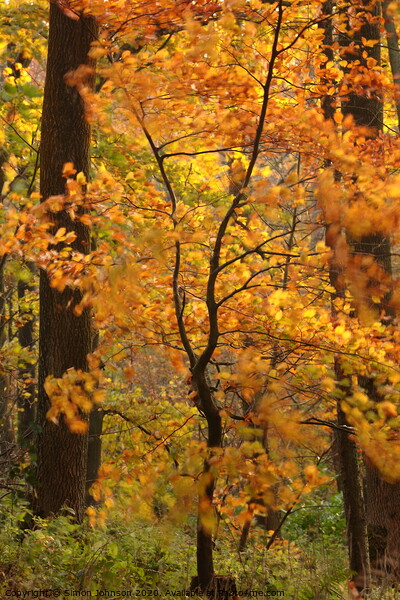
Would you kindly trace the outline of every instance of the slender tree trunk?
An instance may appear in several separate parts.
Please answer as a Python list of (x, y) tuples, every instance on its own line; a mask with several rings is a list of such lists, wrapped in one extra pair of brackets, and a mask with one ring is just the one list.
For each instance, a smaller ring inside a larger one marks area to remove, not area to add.
[(86, 506), (96, 505), (97, 503), (91, 495), (90, 492), (91, 485), (97, 480), (101, 461), (101, 455), (102, 443), (101, 436), (103, 427), (104, 413), (103, 409), (94, 407), (89, 417), (89, 427), (88, 452), (86, 476), (86, 497), (85, 502)]
[[(35, 422), (36, 411), (35, 398), (35, 386), (34, 382), (35, 374), (35, 365), (30, 362), (26, 362), (19, 370), (19, 387), (17, 400), (18, 410), (18, 441), (21, 446), (28, 447), (33, 438), (33, 425)], [(27, 319), (18, 331), (18, 340), (21, 348), (31, 350), (34, 343), (34, 317), (30, 310), (28, 316), (20, 307), (20, 311), (22, 318)], [(19, 303), (23, 302), (26, 294), (34, 290), (32, 283), (20, 280), (18, 283), (18, 297)], [(34, 265), (28, 264), (24, 267), (29, 271), (33, 279), (34, 271)]]
[[(354, 575), (353, 579), (359, 589), (368, 588), (370, 581), (370, 568), (367, 524), (360, 461), (358, 449), (352, 435), (345, 430), (348, 424), (345, 414), (341, 407), (341, 401), (338, 401), (338, 421), (337, 442), (340, 465), (340, 473), (343, 490), (350, 568)], [(336, 374), (338, 381), (344, 380), (344, 374), (338, 361), (336, 361)], [(345, 393), (348, 386), (342, 386), (342, 389)], [(348, 395), (351, 390), (347, 389)]]
[[(92, 347), (91, 315), (87, 309), (79, 316), (74, 315), (74, 307), (82, 300), (80, 291), (67, 288), (61, 293), (51, 286), (46, 272), (42, 270), (40, 274), (40, 323), (38, 395), (38, 419), (41, 430), (38, 436), (38, 457), (36, 514), (46, 517), (59, 512), (65, 506), (74, 510), (77, 521), (81, 521), (84, 513), (88, 434), (74, 434), (69, 431), (63, 419), (56, 425), (45, 418), (50, 403), (43, 385), (47, 376), (61, 377), (68, 368), (87, 370), (87, 356)], [(73, 21), (62, 13), (57, 4), (52, 3), (50, 7), (50, 24), (47, 67), (42, 120), (41, 149), (41, 171), (40, 188), (43, 201), (52, 195), (63, 194), (65, 190), (65, 179), (61, 176), (64, 163), (71, 162), (78, 171), (89, 175), (90, 126), (85, 120), (83, 103), (76, 89), (66, 85), (65, 75), (87, 61), (91, 41), (96, 37), (96, 25), (94, 19), (81, 17)], [(68, 232), (72, 230), (78, 235), (72, 247), (79, 252), (88, 253), (90, 249), (90, 234), (88, 228), (78, 221), (73, 221), (65, 210), (54, 215), (54, 230), (64, 226)]]
[[(8, 457), (12, 451), (14, 439), (13, 426), (11, 412), (11, 407), (9, 395), (10, 393), (8, 377), (5, 371), (0, 371), (0, 453), (3, 458)], [(7, 318), (6, 317), (6, 293), (4, 281), (4, 272), (5, 260), (2, 260), (0, 266), (0, 349), (2, 348), (7, 338), (6, 329)]]
[[(6, 373), (0, 371), (0, 453), (4, 457), (10, 452), (13, 439), (8, 398), (8, 379)], [(2, 348), (7, 338), (6, 327), (7, 322), (6, 313), (6, 293), (4, 279), (4, 271), (6, 260), (6, 255), (0, 261), (0, 349)], [(5, 178), (3, 168), (3, 163), (7, 161), (8, 155), (5, 150), (1, 148), (0, 151), (0, 199), (2, 199), (2, 190), (5, 182)]]
[[(99, 407), (93, 407), (89, 417), (88, 450), (86, 476), (85, 501), (86, 506), (92, 506), (98, 504), (96, 502), (90, 493), (90, 488), (97, 479), (101, 462), (102, 442), (102, 435), (104, 416), (104, 410)], [(99, 332), (95, 330), (92, 343), (92, 352), (97, 349), (99, 340)], [(92, 244), (91, 248), (93, 251), (95, 246), (92, 239)]]
[[(198, 506), (197, 541), (197, 562), (198, 584), (202, 592), (208, 589), (212, 584), (215, 573), (213, 559), (213, 537), (215, 517), (214, 501), (215, 479), (209, 461), (206, 459), (200, 483)], [(213, 399), (210, 388), (203, 370), (193, 369), (193, 384), (198, 394), (198, 400), (202, 411), (206, 417), (208, 426), (208, 435), (207, 444), (210, 449), (222, 447), (222, 423), (219, 411)]]

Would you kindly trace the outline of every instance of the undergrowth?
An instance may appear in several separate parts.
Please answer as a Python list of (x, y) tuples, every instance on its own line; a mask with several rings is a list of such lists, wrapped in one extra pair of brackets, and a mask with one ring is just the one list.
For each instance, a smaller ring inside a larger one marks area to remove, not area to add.
[[(169, 598), (184, 596), (196, 571), (196, 518), (189, 515), (185, 524), (177, 527), (165, 518), (146, 521), (137, 517), (124, 518), (123, 513), (110, 515), (105, 525), (93, 528), (87, 523), (78, 526), (70, 516), (60, 516), (51, 520), (34, 519), (33, 528), (22, 531), (21, 524), (25, 521), (28, 511), (24, 505), (0, 504), (0, 597), (49, 597), (32, 594), (41, 590), (56, 590), (60, 598), (77, 597), (150, 597)], [(305, 503), (296, 508), (285, 524), (282, 537), (267, 550), (270, 533), (255, 525), (252, 529), (245, 550), (239, 554), (237, 549), (239, 532), (228, 523), (221, 523), (214, 551), (216, 572), (222, 575), (230, 575), (236, 578), (239, 598), (264, 597), (279, 597), (292, 600), (345, 600), (349, 598), (347, 584), (349, 574), (344, 532), (345, 525), (341, 495), (326, 497), (321, 493), (309, 497)], [(370, 600), (395, 600), (400, 597), (393, 591), (371, 590)]]

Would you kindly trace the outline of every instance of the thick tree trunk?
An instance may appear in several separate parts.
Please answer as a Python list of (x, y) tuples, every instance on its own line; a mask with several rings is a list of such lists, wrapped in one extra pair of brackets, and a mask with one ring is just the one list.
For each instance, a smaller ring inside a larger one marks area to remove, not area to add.
[[(400, 482), (390, 483), (383, 480), (377, 468), (366, 458), (365, 462), (366, 478), (367, 521), (372, 572), (375, 578), (387, 582), (400, 581)], [(376, 391), (373, 379), (364, 377), (359, 380), (370, 398), (378, 402), (382, 399)]]
[[(399, 580), (400, 576), (400, 483), (390, 483), (383, 481), (376, 467), (367, 462), (366, 476), (367, 498), (367, 513), (371, 552), (371, 560), (374, 566), (385, 575), (392, 574)], [(398, 120), (398, 125), (400, 129), (400, 60), (398, 36), (393, 17), (388, 11), (389, 1), (385, 0), (382, 4), (382, 10), (387, 40), (391, 69), (394, 83), (396, 87), (396, 108)], [(376, 258), (386, 272), (391, 273), (390, 248), (388, 240), (383, 247), (375, 240), (371, 240)], [(370, 395), (374, 396), (373, 381), (366, 381), (365, 385), (369, 390)]]
[[(366, 480), (367, 520), (371, 566), (374, 573), (384, 579), (389, 575), (395, 575), (398, 579), (400, 572), (400, 483), (389, 484), (383, 481), (375, 467), (367, 460), (365, 465), (366, 471)], [(372, 3), (367, 0), (361, 0), (357, 7), (360, 15), (364, 10), (363, 24), (351, 39), (342, 34), (341, 39), (342, 57), (350, 63), (359, 59), (361, 67), (366, 67), (368, 57), (380, 64), (380, 35), (378, 18), (380, 6), (378, 2)], [(356, 125), (371, 127), (371, 138), (383, 128), (383, 103), (377, 92), (375, 94), (367, 93), (361, 95), (354, 92), (348, 95), (348, 100), (341, 103), (344, 116), (352, 115)], [(353, 244), (354, 254), (373, 256), (376, 262), (390, 275), (391, 271), (391, 249), (390, 240), (379, 231), (379, 226), (377, 222), (377, 230)], [(380, 401), (376, 393), (373, 378), (359, 377), (359, 383), (366, 391), (371, 399)], [(374, 306), (371, 299), (370, 306), (378, 314), (383, 310), (390, 315), (390, 310), (387, 305), (387, 297), (378, 306)], [(363, 39), (377, 42), (372, 48), (363, 44)]]
[[(47, 376), (61, 377), (68, 368), (87, 370), (87, 354), (91, 351), (92, 341), (91, 318), (89, 311), (85, 310), (79, 317), (74, 314), (74, 307), (82, 300), (80, 291), (67, 288), (62, 293), (51, 287), (46, 271), (40, 271), (40, 321), (38, 401), (38, 419), (41, 430), (38, 436), (38, 457), (36, 514), (46, 517), (59, 512), (65, 506), (74, 510), (77, 521), (82, 520), (84, 512), (88, 435), (70, 433), (62, 418), (58, 426), (45, 418), (50, 403), (43, 385)], [(52, 3), (50, 7), (50, 24), (47, 67), (42, 120), (41, 149), (41, 173), (40, 188), (43, 201), (52, 195), (63, 194), (65, 190), (65, 180), (62, 176), (63, 163), (72, 162), (77, 171), (89, 174), (90, 125), (85, 120), (83, 103), (76, 89), (66, 85), (65, 75), (87, 61), (91, 41), (96, 37), (96, 25), (94, 19), (82, 17), (78, 20), (72, 20), (64, 15), (56, 4)], [(65, 227), (67, 231), (73, 230), (78, 236), (73, 245), (78, 252), (88, 253), (90, 249), (90, 236), (88, 228), (78, 221), (73, 221), (64, 210), (54, 215), (54, 228)]]
[(371, 564), (373, 568), (373, 574), (385, 581), (390, 581), (393, 577), (398, 583), (400, 576), (400, 535), (399, 531), (400, 505), (400, 487), (398, 483), (392, 484), (382, 480), (378, 469), (366, 460), (367, 515), (370, 549)]
[[(337, 459), (339, 488), (343, 493), (344, 504), (346, 519), (346, 528), (350, 567), (353, 573), (353, 579), (357, 581), (357, 587), (363, 589), (369, 584), (370, 576), (368, 541), (362, 481), (357, 445), (354, 439), (346, 430), (349, 424), (344, 413), (341, 408), (341, 403), (339, 399), (337, 409), (337, 419), (339, 428), (335, 433), (335, 444), (337, 451)], [(336, 259), (335, 247), (337, 239), (336, 235), (331, 235), (331, 223), (326, 223), (326, 245), (332, 247), (333, 255), (331, 260), (329, 273), (330, 281), (335, 291), (332, 295), (332, 314), (335, 315), (334, 300), (338, 298), (344, 298), (345, 292), (345, 281), (342, 267)], [(333, 43), (333, 24), (331, 19), (324, 21), (324, 52), (328, 61), (334, 60)], [(334, 98), (326, 95), (322, 100), (322, 107), (325, 119), (333, 119), (334, 113)], [(343, 395), (349, 394), (350, 390), (344, 388), (343, 384), (344, 374), (339, 359), (335, 358), (335, 373), (338, 386), (342, 389)], [(322, 13), (327, 16), (332, 15), (334, 6), (332, 0), (328, 0), (323, 4)], [(336, 172), (336, 177), (340, 179), (340, 174)]]

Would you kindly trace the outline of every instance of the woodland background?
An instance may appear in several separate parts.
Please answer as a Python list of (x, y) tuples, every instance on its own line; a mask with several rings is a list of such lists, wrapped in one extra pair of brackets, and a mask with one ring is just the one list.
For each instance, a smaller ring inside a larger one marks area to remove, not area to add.
[(400, 181), (400, 58), (397, 33), (400, 19), (397, 2), (357, 0), (215, 0), (92, 0), (4, 2), (0, 5), (1, 119), (0, 368), (0, 583), (3, 594), (43, 588), (153, 590), (154, 596), (189, 588), (200, 594), (223, 599), (247, 589), (294, 599), (397, 598), (400, 579), (399, 259)]

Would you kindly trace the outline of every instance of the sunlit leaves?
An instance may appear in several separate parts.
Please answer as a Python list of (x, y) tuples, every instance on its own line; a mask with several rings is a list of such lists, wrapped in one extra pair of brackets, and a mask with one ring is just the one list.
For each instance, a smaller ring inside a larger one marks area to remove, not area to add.
[[(91, 309), (101, 344), (89, 358), (92, 368), (105, 367), (107, 395), (104, 401), (107, 435), (118, 437), (120, 454), (113, 458), (112, 442), (105, 441), (105, 460), (91, 492), (111, 510), (120, 501), (147, 519), (154, 518), (154, 502), (167, 508), (171, 519), (177, 521), (193, 508), (193, 489), (203, 493), (210, 474), (216, 477), (218, 513), (241, 527), (256, 511), (293, 506), (302, 494), (328, 481), (315, 466), (329, 445), (338, 398), (367, 455), (388, 473), (393, 463), (387, 457), (396, 445), (398, 426), (398, 335), (392, 323), (384, 330), (378, 305), (391, 293), (391, 308), (400, 307), (399, 287), (370, 256), (355, 256), (348, 239), (359, 241), (377, 230), (399, 242), (399, 140), (388, 133), (372, 140), (369, 129), (356, 127), (335, 99), (333, 122), (327, 122), (319, 105), (322, 95), (343, 98), (353, 90), (380, 94), (388, 83), (382, 70), (369, 59), (365, 68), (343, 59), (324, 61), (319, 3), (284, 2), (282, 25), (274, 47), (279, 15), (277, 3), (250, 2), (98, 1), (68, 2), (68, 10), (95, 14), (101, 29), (90, 55), (99, 63), (96, 93), (86, 87), (87, 68), (69, 74), (69, 83), (79, 89), (95, 132), (92, 151), (93, 177), (89, 183), (71, 162), (65, 165), (66, 194), (46, 199), (39, 211), (32, 206), (41, 199), (18, 177), (27, 157), (32, 177), (41, 90), (27, 68), (17, 82), (15, 62), (5, 68), (2, 112), (5, 142), (17, 145), (3, 166), (5, 178), (1, 253), (28, 259), (47, 271), (54, 291), (81, 288), (83, 299), (73, 310), (77, 316)], [(73, 431), (85, 432), (87, 414), (103, 399), (95, 376), (69, 371), (61, 379), (48, 378), (45, 388), (52, 402), (48, 417), (57, 423), (62, 415)], [(204, 416), (198, 410), (197, 391), (183, 381), (188, 369), (182, 326), (196, 359), (209, 344), (214, 318), (217, 341), (206, 371), (214, 402), (224, 422), (224, 448), (207, 450)], [(345, 378), (374, 375), (384, 396), (376, 406), (358, 386), (345, 398), (334, 374), (334, 360), (341, 357)], [(93, 246), (87, 255), (76, 251), (73, 231), (52, 228), (53, 213), (65, 210), (73, 225), (91, 226)], [(328, 264), (336, 266), (344, 298), (332, 298), (336, 290), (329, 278)], [(200, 506), (208, 530), (216, 526), (210, 505)], [(105, 515), (89, 509), (90, 524), (102, 523)], [(262, 122), (260, 116), (268, 83), (268, 106)], [(173, 367), (159, 369), (167, 355)], [(352, 318), (355, 305), (361, 320)], [(211, 471), (203, 473), (206, 459)], [(315, 418), (325, 426), (315, 428)]]
[(51, 402), (51, 407), (47, 414), (48, 419), (58, 424), (60, 415), (65, 415), (65, 420), (71, 431), (78, 433), (85, 433), (89, 424), (82, 417), (82, 415), (88, 415), (95, 405), (101, 403), (104, 397), (104, 391), (98, 387), (99, 379), (99, 372), (85, 372), (69, 369), (61, 378), (47, 377), (45, 384), (45, 390)]

